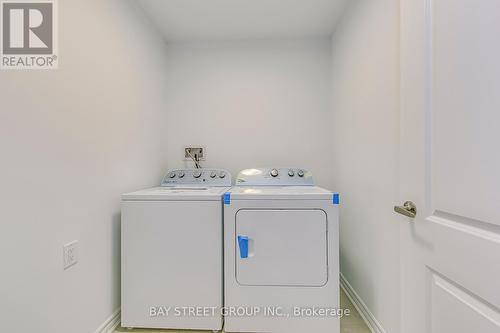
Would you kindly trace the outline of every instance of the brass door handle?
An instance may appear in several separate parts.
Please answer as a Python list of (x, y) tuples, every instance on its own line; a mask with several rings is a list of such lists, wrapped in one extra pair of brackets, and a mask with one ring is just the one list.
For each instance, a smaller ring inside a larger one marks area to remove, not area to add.
[(417, 208), (415, 204), (411, 201), (407, 201), (402, 205), (404, 206), (394, 206), (394, 211), (398, 213), (406, 216), (411, 218), (415, 218), (417, 214)]

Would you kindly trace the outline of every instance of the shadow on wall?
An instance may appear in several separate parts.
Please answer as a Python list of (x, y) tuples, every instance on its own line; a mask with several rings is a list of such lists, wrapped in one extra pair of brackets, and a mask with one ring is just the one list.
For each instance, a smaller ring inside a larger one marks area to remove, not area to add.
[[(341, 265), (340, 272), (344, 271), (353, 273), (352, 276), (363, 276), (363, 285), (366, 291), (363, 295), (362, 301), (365, 302), (368, 300), (371, 301), (374, 299), (375, 295), (373, 291), (375, 287), (373, 279), (371, 279), (369, 275), (366, 274), (350, 261), (348, 256), (344, 256), (341, 261)], [(347, 281), (349, 284), (357, 282), (355, 281)], [(342, 253), (342, 245), (339, 252)]]

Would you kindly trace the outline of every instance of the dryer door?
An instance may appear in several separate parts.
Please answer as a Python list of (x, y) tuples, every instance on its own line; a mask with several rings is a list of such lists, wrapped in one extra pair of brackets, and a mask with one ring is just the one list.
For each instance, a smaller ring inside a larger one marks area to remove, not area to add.
[(244, 209), (238, 211), (236, 215), (236, 279), (240, 285), (257, 286), (324, 286), (328, 279), (327, 217), (325, 212), (319, 209), (303, 210), (248, 210)]

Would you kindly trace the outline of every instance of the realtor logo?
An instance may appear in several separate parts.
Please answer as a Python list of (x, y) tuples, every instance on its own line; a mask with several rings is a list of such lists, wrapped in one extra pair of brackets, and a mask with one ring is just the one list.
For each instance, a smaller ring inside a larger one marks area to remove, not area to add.
[(48, 69), (57, 68), (57, 59), (56, 20), (55, 1), (46, 0), (42, 1), (33, 0), (29, 2), (21, 1), (2, 1), (1, 4), (2, 51), (1, 56), (1, 69)]

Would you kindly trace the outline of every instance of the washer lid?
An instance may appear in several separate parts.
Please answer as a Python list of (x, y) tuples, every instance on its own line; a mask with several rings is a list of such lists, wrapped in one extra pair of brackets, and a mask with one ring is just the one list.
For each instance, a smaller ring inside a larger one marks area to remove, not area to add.
[(280, 199), (295, 200), (332, 200), (332, 192), (316, 186), (235, 186), (229, 191), (231, 194), (231, 200), (271, 200), (275, 199), (282, 200)]
[(122, 201), (177, 201), (181, 200), (198, 201), (220, 201), (223, 194), (224, 193), (229, 190), (229, 187), (213, 187), (175, 186), (167, 187), (164, 186), (160, 187), (156, 187), (128, 193), (122, 195)]

